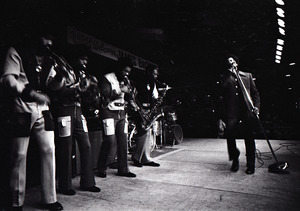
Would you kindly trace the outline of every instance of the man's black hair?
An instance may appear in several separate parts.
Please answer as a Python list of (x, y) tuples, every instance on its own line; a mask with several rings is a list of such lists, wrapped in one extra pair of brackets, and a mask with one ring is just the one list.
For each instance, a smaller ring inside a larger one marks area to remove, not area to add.
[(234, 55), (236, 54), (228, 53), (226, 57), (226, 59), (227, 59), (231, 57), (235, 60), (238, 65), (239, 65), (239, 60), (238, 56)]
[(147, 74), (152, 73), (154, 69), (158, 68), (158, 67), (152, 64), (148, 64), (150, 65), (147, 65), (145, 69), (146, 73)]

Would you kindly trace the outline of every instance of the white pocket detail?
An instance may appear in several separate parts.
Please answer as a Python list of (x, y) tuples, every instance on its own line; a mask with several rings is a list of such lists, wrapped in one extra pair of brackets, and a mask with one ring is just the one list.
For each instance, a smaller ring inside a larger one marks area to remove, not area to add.
[(128, 121), (129, 120), (125, 119), (124, 129), (124, 133), (126, 133), (127, 135), (128, 131), (128, 124), (129, 126)]
[(88, 132), (87, 122), (84, 116), (85, 115), (81, 115), (81, 118), (84, 132)]
[(71, 117), (69, 116), (66, 116), (62, 117), (58, 117), (57, 121), (58, 123), (58, 129), (59, 137), (67, 137), (71, 135)]
[(105, 119), (103, 120), (104, 134), (107, 135), (114, 135), (115, 133), (114, 119), (112, 118), (108, 118), (110, 119)]

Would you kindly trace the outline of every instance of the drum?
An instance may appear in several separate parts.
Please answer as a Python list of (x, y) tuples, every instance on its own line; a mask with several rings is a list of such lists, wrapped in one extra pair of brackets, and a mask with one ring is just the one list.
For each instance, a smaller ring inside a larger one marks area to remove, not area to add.
[(179, 144), (182, 142), (183, 138), (183, 132), (181, 126), (177, 124), (173, 124), (175, 125), (170, 125), (165, 127), (165, 140), (166, 144), (172, 144), (170, 145)]

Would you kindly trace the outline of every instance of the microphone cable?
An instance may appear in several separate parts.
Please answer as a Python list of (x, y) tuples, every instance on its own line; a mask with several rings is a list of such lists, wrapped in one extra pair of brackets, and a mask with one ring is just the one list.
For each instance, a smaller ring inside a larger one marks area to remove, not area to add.
[[(272, 160), (272, 156), (267, 154), (269, 154), (272, 152), (260, 152), (260, 150), (256, 149), (255, 155), (259, 164), (261, 165), (257, 167), (259, 168), (262, 167), (264, 165), (264, 161), (268, 160)], [(294, 143), (279, 143), (280, 147), (279, 147), (273, 151), (275, 152), (283, 148), (287, 148), (285, 149), (290, 152), (292, 154), (299, 158), (300, 158), (300, 156), (294, 151), (290, 149), (290, 147), (298, 145)]]

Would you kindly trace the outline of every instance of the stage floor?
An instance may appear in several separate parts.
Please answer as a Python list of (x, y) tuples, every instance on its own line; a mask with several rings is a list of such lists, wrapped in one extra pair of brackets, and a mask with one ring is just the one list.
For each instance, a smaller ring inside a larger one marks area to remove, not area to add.
[[(246, 166), (244, 141), (239, 139), (237, 143), (241, 152), (240, 159), (240, 170), (236, 173), (230, 172), (231, 164), (228, 160), (226, 139), (191, 139), (185, 138), (181, 144), (172, 146), (165, 146), (166, 153), (161, 153), (153, 159), (160, 163), (161, 167), (152, 167), (144, 166), (140, 168), (133, 166), (129, 158), (130, 171), (137, 174), (137, 178), (128, 178), (116, 176), (116, 169), (108, 169), (106, 179), (96, 177), (96, 183), (102, 190), (99, 194), (79, 191), (79, 176), (73, 179), (73, 186), (77, 193), (73, 196), (58, 195), (58, 201), (62, 203), (65, 210), (75, 211), (101, 210), (197, 210), (299, 210), (300, 206), (300, 141), (290, 140), (269, 140), (278, 160), (289, 163), (288, 174), (276, 174), (268, 172), (268, 165), (276, 163), (265, 140), (256, 140), (259, 159), (256, 159), (256, 172), (252, 175), (245, 175)], [(37, 210), (39, 206), (40, 193), (38, 187), (27, 189), (24, 210)]]

